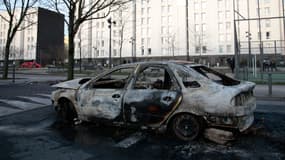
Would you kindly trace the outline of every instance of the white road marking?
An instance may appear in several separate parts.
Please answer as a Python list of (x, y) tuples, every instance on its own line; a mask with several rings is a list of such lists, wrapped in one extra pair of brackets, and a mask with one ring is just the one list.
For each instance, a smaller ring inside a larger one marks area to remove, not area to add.
[(116, 147), (127, 148), (135, 144), (145, 138), (145, 135), (140, 132), (137, 132), (124, 139), (119, 142), (115, 145)]
[[(18, 96), (18, 98), (21, 98), (29, 100), (35, 102), (35, 103), (30, 102), (26, 102), (18, 100), (4, 99), (0, 99), (0, 102), (4, 103), (0, 107), (0, 116), (3, 116), (13, 114), (15, 113), (24, 111), (33, 109), (38, 108), (44, 107), (48, 105), (51, 105), (51, 100), (50, 102), (49, 95), (45, 94), (41, 95), (49, 98), (47, 98), (33, 97), (22, 96)], [(4, 106), (5, 104), (10, 106)]]
[(33, 97), (21, 96), (17, 96), (20, 98), (26, 99), (31, 101), (39, 103), (45, 105), (50, 105), (51, 104), (51, 100), (48, 98)]
[(51, 95), (52, 94), (36, 94), (36, 95), (48, 98), (50, 99)]
[(17, 107), (24, 110), (29, 109), (36, 108), (40, 106), (40, 107), (43, 106), (45, 106), (40, 104), (35, 103), (25, 102), (17, 100), (10, 100), (4, 99), (0, 99), (0, 102), (5, 103), (9, 105)]
[(22, 110), (18, 109), (10, 108), (0, 106), (0, 118), (2, 116), (11, 114), (16, 113)]

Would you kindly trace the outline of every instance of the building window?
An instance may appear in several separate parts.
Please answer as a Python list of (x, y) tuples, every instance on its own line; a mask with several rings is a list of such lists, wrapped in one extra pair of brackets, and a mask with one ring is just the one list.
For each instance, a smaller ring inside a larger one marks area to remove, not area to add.
[(202, 10), (206, 10), (206, 1), (202, 1), (201, 8), (202, 6)]
[(165, 43), (165, 38), (163, 37), (161, 37), (161, 44), (164, 45)]
[(223, 8), (223, 0), (218, 0), (218, 7), (219, 9)]
[(142, 28), (141, 33), (144, 37), (145, 36), (147, 35), (147, 29), (146, 28)]
[(168, 16), (168, 24), (172, 24), (172, 16)]
[(150, 46), (150, 43), (151, 39), (149, 38), (147, 38), (147, 46)]
[(271, 22), (268, 18), (266, 21), (265, 19), (265, 26), (267, 27), (271, 27)]
[(200, 30), (199, 24), (195, 24), (195, 32), (199, 32)]
[(195, 53), (200, 53), (200, 46), (195, 46)]
[(271, 8), (268, 7), (264, 8), (264, 14), (265, 16), (269, 16), (270, 14), (270, 9)]
[(226, 8), (231, 8), (232, 6), (231, 2), (230, 4), (231, 1), (230, 0), (226, 0), (225, 2)]
[(226, 36), (226, 40), (227, 42), (231, 41), (231, 34), (227, 33)]
[(207, 46), (202, 46), (202, 50), (204, 54), (205, 53), (207, 52)]
[(202, 22), (203, 21), (207, 20), (206, 19), (206, 13), (204, 11), (201, 15)]
[(168, 5), (168, 13), (171, 13), (172, 11), (172, 6)]
[(141, 25), (144, 25), (145, 22), (145, 18), (141, 18)]
[(144, 46), (144, 38), (141, 38), (141, 45)]
[(266, 32), (266, 39), (270, 39), (270, 32)]
[(117, 56), (117, 50), (115, 49), (113, 49), (113, 56)]
[(149, 26), (151, 19), (149, 16), (147, 19), (147, 23)]
[(144, 55), (144, 48), (142, 47), (141, 51), (141, 55)]
[(143, 8), (141, 8), (141, 15), (144, 15), (145, 9)]
[(232, 45), (227, 45), (226, 47), (227, 53), (231, 53), (232, 51)]
[(219, 53), (224, 53), (224, 46), (223, 45), (219, 45)]
[(161, 12), (164, 13), (166, 12), (165, 6), (162, 6), (161, 8)]
[(162, 34), (167, 34), (167, 28), (166, 27), (162, 27), (161, 30)]
[(194, 20), (197, 22), (199, 19), (199, 15), (200, 14), (196, 13), (194, 15)]
[(218, 25), (218, 29), (219, 31), (223, 31), (224, 30), (224, 26), (223, 23), (219, 23)]
[(199, 10), (199, 4), (200, 3), (196, 2), (194, 4), (194, 10)]
[(226, 30), (230, 30), (231, 28), (231, 22), (226, 22)]
[(231, 15), (230, 11), (226, 11), (225, 14), (226, 14), (226, 18), (230, 18), (231, 16)]
[(101, 46), (104, 47), (104, 40), (101, 41)]
[(160, 19), (162, 19), (162, 24), (167, 24), (167, 18), (168, 17), (164, 16)]
[(148, 48), (148, 55), (151, 55), (151, 48)]
[(202, 32), (205, 32), (206, 30), (206, 24), (202, 24)]
[(223, 12), (221, 11), (219, 11), (218, 14), (218, 19), (221, 20), (225, 17), (223, 17)]
[(220, 42), (224, 42), (224, 34), (220, 34), (219, 36), (219, 40)]
[(151, 34), (151, 32), (150, 28), (147, 28), (147, 36), (150, 36)]

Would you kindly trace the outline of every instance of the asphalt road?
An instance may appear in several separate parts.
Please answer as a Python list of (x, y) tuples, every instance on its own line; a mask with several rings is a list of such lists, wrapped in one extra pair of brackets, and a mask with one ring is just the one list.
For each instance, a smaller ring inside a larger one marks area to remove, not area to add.
[[(209, 141), (202, 137), (195, 141), (184, 143), (177, 141), (167, 134), (157, 134), (153, 132), (145, 131), (138, 136), (139, 141), (128, 147), (120, 145), (127, 140), (131, 141), (135, 139), (133, 135), (138, 132), (133, 130), (121, 128), (102, 126), (97, 126), (85, 123), (75, 126), (71, 126), (61, 123), (58, 119), (50, 104), (38, 101), (47, 99), (46, 95), (52, 91), (48, 84), (41, 83), (27, 85), (11, 86), (1, 87), (0, 100), (0, 107), (12, 108), (16, 104), (20, 109), (8, 115), (0, 116), (0, 159), (3, 160), (39, 160), (37, 159), (46, 160), (52, 159), (57, 160), (68, 160), (72, 159), (79, 160), (94, 160), (98, 159), (102, 160), (117, 159), (121, 160), (130, 159), (171, 160), (175, 159), (179, 160), (186, 159), (254, 159), (285, 159), (285, 115), (283, 102), (278, 102), (258, 101), (258, 105), (254, 127), (248, 133), (244, 134), (238, 135), (236, 140), (226, 145), (219, 145)], [(36, 108), (28, 108), (31, 106), (26, 105), (27, 109), (19, 107), (22, 103), (18, 102), (21, 101), (34, 105)], [(18, 103), (10, 103), (14, 101)]]

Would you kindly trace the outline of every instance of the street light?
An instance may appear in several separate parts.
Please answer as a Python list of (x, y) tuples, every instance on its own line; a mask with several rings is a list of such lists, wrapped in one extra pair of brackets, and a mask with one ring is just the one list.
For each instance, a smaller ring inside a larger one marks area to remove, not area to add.
[(107, 21), (109, 25), (108, 26), (110, 34), (109, 41), (109, 68), (111, 68), (112, 64), (112, 62), (111, 55), (112, 57), (111, 52), (112, 54), (111, 50), (112, 50), (111, 46), (112, 48), (111, 44), (112, 34), (111, 36), (112, 32), (112, 24), (116, 24), (116, 22), (114, 21), (112, 21), (111, 16), (108, 20), (107, 18)]

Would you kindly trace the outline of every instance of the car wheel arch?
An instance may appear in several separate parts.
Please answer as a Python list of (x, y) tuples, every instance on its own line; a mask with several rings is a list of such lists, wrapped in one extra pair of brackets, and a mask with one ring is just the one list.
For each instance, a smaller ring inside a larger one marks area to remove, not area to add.
[[(66, 117), (64, 117), (64, 120), (66, 120), (68, 119), (69, 122), (72, 122), (74, 118), (77, 118), (78, 117), (78, 113), (73, 102), (69, 99), (65, 97), (60, 97), (58, 100), (58, 105), (56, 111), (60, 114), (68, 114), (66, 119)], [(66, 113), (62, 113), (63, 110)], [(63, 115), (59, 115), (61, 116)]]
[[(167, 130), (171, 133), (173, 134), (173, 129), (172, 129), (174, 121), (177, 117), (184, 115), (189, 115), (195, 118), (195, 120), (196, 118), (199, 124), (199, 133), (200, 135), (202, 131), (205, 127), (205, 123), (206, 125), (205, 118), (204, 120), (203, 116), (199, 115), (189, 112), (179, 112), (174, 114), (170, 117), (169, 118), (167, 122)], [(197, 138), (199, 136), (198, 134)]]

